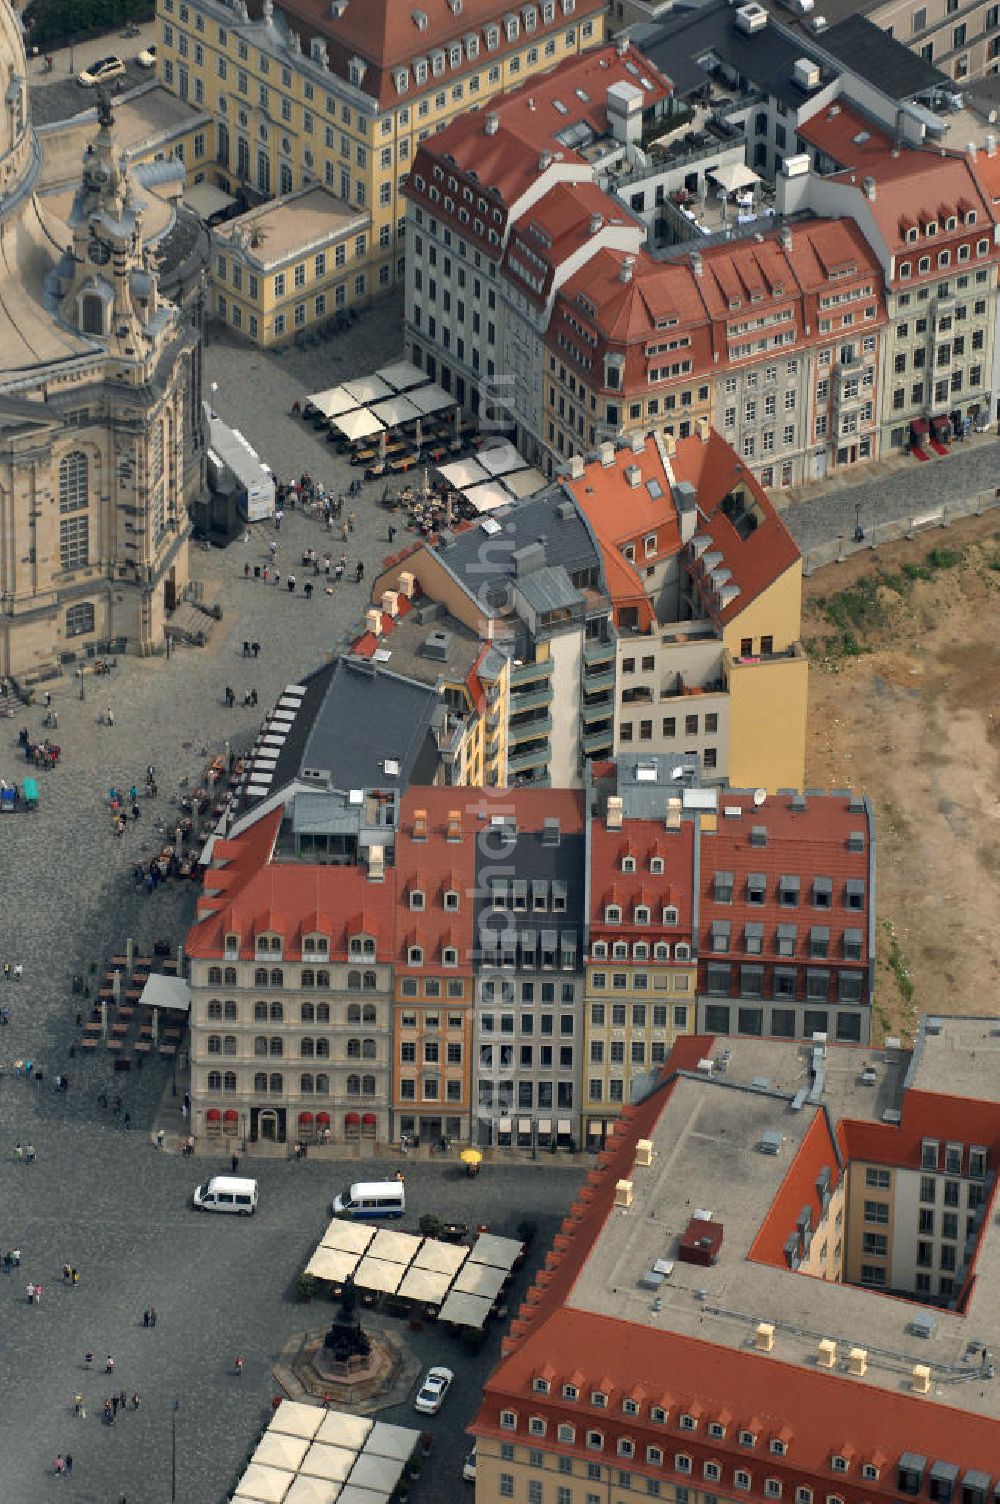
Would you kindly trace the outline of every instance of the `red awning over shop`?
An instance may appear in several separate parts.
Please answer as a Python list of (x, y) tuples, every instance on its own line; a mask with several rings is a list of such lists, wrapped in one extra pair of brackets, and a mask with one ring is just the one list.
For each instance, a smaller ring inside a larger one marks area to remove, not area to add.
[(213, 1122), (221, 1121), (221, 1111), (215, 1107), (207, 1111), (206, 1116), (207, 1120)]
[(325, 1112), (321, 1112), (317, 1114), (317, 1123), (321, 1125), (329, 1125), (331, 1120), (329, 1114)]
[(358, 1113), (354, 1112), (349, 1112), (345, 1114), (345, 1123), (349, 1125), (358, 1125), (360, 1122), (360, 1117)]
[(374, 1125), (377, 1121), (376, 1115), (372, 1113), (365, 1113), (362, 1118), (362, 1122), (367, 1125)]
[(229, 1109), (224, 1112), (224, 1121), (229, 1122), (234, 1122), (238, 1121), (239, 1115), (238, 1111), (235, 1109)]
[(910, 425), (911, 433), (918, 434), (926, 434), (929, 430), (929, 424), (924, 418), (912, 419)]
[(312, 1124), (314, 1121), (314, 1115), (308, 1111), (301, 1111), (298, 1116), (298, 1121), (302, 1124)]

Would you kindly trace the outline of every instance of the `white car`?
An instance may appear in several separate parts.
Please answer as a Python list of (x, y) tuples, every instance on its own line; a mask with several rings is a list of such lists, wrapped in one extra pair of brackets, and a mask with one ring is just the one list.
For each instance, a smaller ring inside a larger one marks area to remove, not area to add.
[(155, 43), (142, 51), (137, 55), (136, 62), (145, 69), (151, 69), (155, 67), (157, 55), (157, 48)]
[(475, 1482), (477, 1473), (477, 1457), (475, 1445), (465, 1459), (464, 1463), (462, 1476), (464, 1481), (471, 1481)]
[(414, 1403), (415, 1411), (424, 1414), (436, 1414), (440, 1409), (454, 1379), (453, 1371), (443, 1366), (434, 1366), (429, 1369)]
[(115, 54), (101, 59), (85, 68), (78, 76), (78, 82), (81, 86), (89, 88), (103, 83), (107, 83), (124, 76), (126, 72), (126, 66), (122, 59)]

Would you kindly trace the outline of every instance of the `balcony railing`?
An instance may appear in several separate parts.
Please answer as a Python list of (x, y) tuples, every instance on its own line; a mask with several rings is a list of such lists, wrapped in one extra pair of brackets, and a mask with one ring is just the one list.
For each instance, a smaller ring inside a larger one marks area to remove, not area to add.
[(535, 680), (550, 677), (553, 670), (553, 664), (551, 659), (545, 659), (522, 664), (512, 667), (510, 679), (511, 687), (528, 684)]
[(510, 714), (513, 716), (533, 708), (542, 707), (552, 703), (554, 693), (551, 683), (532, 684), (525, 692), (510, 696)]
[(584, 734), (581, 742), (584, 753), (588, 755), (593, 755), (599, 752), (606, 751), (610, 752), (613, 746), (614, 738), (613, 725), (605, 728)]
[(552, 728), (552, 721), (550, 716), (544, 716), (520, 722), (511, 720), (508, 729), (508, 740), (510, 744), (523, 742), (534, 737), (547, 736)]
[(584, 702), (581, 707), (581, 719), (585, 722), (593, 722), (613, 718), (614, 710), (613, 700), (606, 698), (591, 703)]
[(586, 667), (613, 660), (615, 655), (615, 644), (613, 640), (591, 640), (584, 643), (583, 656), (584, 663)]
[(544, 744), (526, 749), (517, 753), (509, 753), (507, 760), (508, 774), (515, 774), (536, 767), (547, 767), (550, 755), (550, 750), (548, 744)]
[(608, 691), (614, 688), (616, 680), (616, 674), (613, 667), (593, 673), (585, 673), (582, 683), (582, 687), (585, 694), (594, 694), (604, 691)]

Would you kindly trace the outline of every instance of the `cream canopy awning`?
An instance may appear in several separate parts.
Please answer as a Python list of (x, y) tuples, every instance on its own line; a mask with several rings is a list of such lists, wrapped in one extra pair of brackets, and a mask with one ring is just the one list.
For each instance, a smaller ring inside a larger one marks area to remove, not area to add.
[(291, 1485), (294, 1475), (291, 1471), (277, 1469), (273, 1467), (251, 1463), (246, 1470), (233, 1497), (240, 1500), (251, 1500), (258, 1504), (282, 1504)]
[(375, 1229), (359, 1223), (345, 1221), (335, 1217), (330, 1223), (322, 1239), (322, 1245), (361, 1255), (365, 1252), (375, 1235)]
[(382, 1228), (378, 1230), (367, 1253), (372, 1257), (405, 1265), (409, 1265), (421, 1246), (421, 1238), (410, 1234)]
[(253, 1455), (252, 1462), (293, 1472), (297, 1471), (309, 1447), (308, 1439), (279, 1432), (269, 1429), (264, 1435)]
[(469, 1255), (470, 1262), (490, 1265), (506, 1270), (511, 1269), (523, 1250), (523, 1244), (515, 1240), (488, 1233), (480, 1234)]
[(489, 479), (488, 473), (473, 458), (466, 458), (444, 464), (438, 467), (438, 472), (447, 483), (458, 489), (464, 489)]
[(351, 1487), (360, 1487), (390, 1495), (401, 1475), (405, 1464), (403, 1459), (374, 1455), (364, 1452), (356, 1461), (349, 1480)]
[(439, 1320), (458, 1325), (481, 1329), (491, 1311), (491, 1301), (474, 1295), (451, 1292), (439, 1312)]
[(338, 386), (307, 397), (306, 404), (313, 407), (325, 417), (332, 418), (357, 408), (361, 405), (355, 398), (345, 391), (343, 387)]
[(326, 1444), (317, 1441), (312, 1444), (299, 1469), (302, 1473), (341, 1483), (347, 1479), (358, 1455), (354, 1449)]
[(393, 428), (417, 418), (421, 415), (420, 410), (404, 396), (395, 396), (372, 405), (369, 410), (388, 428)]
[(340, 1483), (299, 1474), (293, 1483), (285, 1499), (285, 1504), (338, 1504), (341, 1487)]
[(324, 1418), (324, 1411), (317, 1407), (290, 1400), (283, 1400), (275, 1412), (269, 1426), (269, 1430), (310, 1439), (317, 1433)]
[(463, 495), (475, 508), (478, 513), (483, 514), (494, 510), (511, 502), (511, 496), (498, 481), (489, 480), (481, 484), (476, 485), (464, 491)]
[(539, 470), (533, 467), (523, 470), (507, 473), (502, 476), (502, 485), (517, 498), (529, 496), (542, 489), (546, 483), (545, 478)]
[(495, 1301), (507, 1276), (507, 1270), (490, 1265), (468, 1262), (459, 1272), (454, 1282), (453, 1288), (455, 1292), (481, 1296), (492, 1302)]
[[(414, 1265), (406, 1273), (397, 1291), (399, 1297), (431, 1305), (440, 1305), (447, 1295), (451, 1281), (451, 1274), (446, 1272), (437, 1272)], [(486, 1266), (476, 1266), (482, 1268)]]
[(347, 1483), (343, 1487), (337, 1504), (384, 1504), (389, 1497), (387, 1492), (356, 1486), (351, 1483)]
[(488, 442), (482, 445), (477, 453), (477, 462), (492, 476), (498, 476), (508, 471), (517, 471), (525, 468), (525, 462), (514, 444), (504, 439), (494, 442)]
[(365, 1443), (364, 1453), (407, 1460), (413, 1451), (417, 1434), (411, 1429), (384, 1422), (376, 1421)]
[(409, 400), (425, 415), (447, 408), (456, 406), (455, 399), (441, 387), (435, 384), (429, 385), (408, 391), (407, 395)]
[(760, 181), (759, 175), (745, 164), (734, 162), (716, 167), (707, 171), (706, 175), (714, 181), (728, 193), (736, 192), (740, 188), (755, 184)]
[(359, 1265), (355, 1273), (355, 1282), (360, 1288), (393, 1294), (397, 1291), (406, 1269), (403, 1264), (366, 1256)]
[(427, 375), (411, 362), (406, 360), (401, 360), (378, 369), (375, 375), (396, 391), (403, 391), (427, 383)]
[(345, 413), (332, 420), (332, 426), (347, 437), (352, 442), (384, 431), (384, 425), (365, 408), (360, 408), (354, 411)]
[(464, 1263), (468, 1256), (469, 1249), (462, 1245), (449, 1244), (437, 1239), (426, 1239), (415, 1256), (412, 1267), (418, 1267), (438, 1273), (454, 1274)]
[(200, 182), (185, 189), (182, 196), (183, 202), (201, 218), (205, 219), (230, 207), (236, 202), (234, 198), (209, 182)]
[(328, 1411), (317, 1433), (317, 1440), (326, 1444), (338, 1446), (357, 1452), (362, 1449), (373, 1426), (372, 1419), (337, 1411)]
[(339, 1249), (335, 1249), (320, 1245), (316, 1250), (306, 1267), (305, 1273), (315, 1278), (336, 1282), (345, 1281), (354, 1273), (361, 1255)]
[(353, 380), (343, 383), (344, 390), (361, 404), (366, 404), (382, 400), (393, 395), (392, 388), (377, 376), (370, 376)]

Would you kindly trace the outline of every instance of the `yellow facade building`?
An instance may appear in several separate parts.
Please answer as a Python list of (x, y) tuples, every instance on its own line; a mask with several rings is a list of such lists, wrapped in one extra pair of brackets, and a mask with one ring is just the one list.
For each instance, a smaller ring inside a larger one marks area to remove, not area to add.
[[(405, 207), (401, 192), (418, 144), (455, 117), (604, 39), (604, 12), (599, 0), (543, 0), (513, 8), (488, 0), (420, 0), (412, 6), (391, 0), (338, 0), (324, 6), (310, 0), (230, 6), (218, 0), (159, 0), (159, 77), (169, 90), (209, 112), (213, 123), (210, 148), (216, 185), (253, 203), (320, 183), (352, 209), (370, 216), (364, 256), (341, 284), (346, 306), (364, 300), (402, 280)], [(270, 342), (258, 315), (258, 340)], [(239, 298), (234, 306), (250, 318)]]

